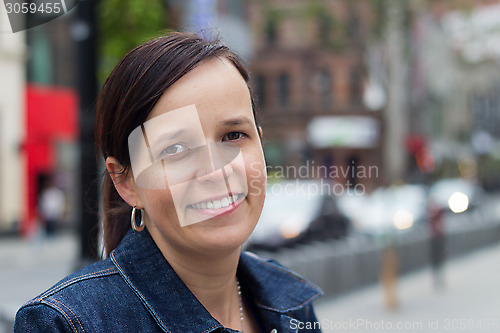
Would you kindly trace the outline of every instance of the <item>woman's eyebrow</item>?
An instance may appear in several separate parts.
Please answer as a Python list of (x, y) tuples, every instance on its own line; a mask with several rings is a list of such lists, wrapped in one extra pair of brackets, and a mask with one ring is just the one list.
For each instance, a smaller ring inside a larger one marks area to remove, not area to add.
[(222, 126), (227, 126), (244, 125), (253, 124), (253, 121), (251, 120), (247, 117), (241, 116), (243, 117), (232, 118), (221, 121), (220, 124)]
[(187, 132), (187, 130), (185, 129), (182, 129), (168, 133), (164, 133), (162, 134), (152, 142), (151, 146), (154, 146), (164, 142), (176, 139)]

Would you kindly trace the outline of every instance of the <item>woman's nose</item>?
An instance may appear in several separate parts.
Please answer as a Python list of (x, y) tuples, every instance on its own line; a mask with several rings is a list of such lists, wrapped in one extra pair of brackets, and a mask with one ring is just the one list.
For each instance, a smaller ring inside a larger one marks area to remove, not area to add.
[(204, 170), (200, 168), (197, 173), (196, 180), (203, 182), (210, 182), (214, 183), (221, 182), (225, 182), (233, 173), (233, 167), (229, 164), (217, 169), (213, 169), (213, 164)]
[(233, 153), (228, 153), (227, 148), (220, 144), (214, 143), (207, 144), (208, 152), (206, 160), (202, 161), (197, 169), (196, 179), (203, 182), (207, 181), (214, 182), (218, 182), (223, 181), (232, 175), (234, 171), (231, 162), (234, 160)]

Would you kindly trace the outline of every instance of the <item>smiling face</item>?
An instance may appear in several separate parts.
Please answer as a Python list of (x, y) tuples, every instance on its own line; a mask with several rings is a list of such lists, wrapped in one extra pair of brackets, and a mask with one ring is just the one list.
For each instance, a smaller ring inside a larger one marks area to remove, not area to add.
[[(248, 192), (245, 165), (240, 147), (237, 142), (248, 137), (248, 134), (236, 131), (228, 134), (219, 142), (207, 141), (201, 123), (195, 104), (181, 108), (163, 113), (148, 120), (131, 133), (128, 140), (131, 165), (136, 185), (144, 189), (169, 189), (173, 200), (180, 225), (185, 226), (203, 221), (212, 217), (227, 214), (236, 209)], [(240, 117), (223, 121), (223, 125), (251, 125), (248, 119)]]
[(134, 130), (129, 137), (129, 147), (133, 177), (127, 178), (133, 189), (129, 204), (144, 208), (146, 225), (156, 242), (177, 246), (200, 248), (234, 248), (240, 246), (250, 234), (257, 222), (261, 212), (265, 194), (265, 165), (258, 130), (253, 116), (251, 100), (247, 85), (235, 67), (228, 60), (215, 58), (204, 63), (187, 74), (165, 91), (143, 125)]

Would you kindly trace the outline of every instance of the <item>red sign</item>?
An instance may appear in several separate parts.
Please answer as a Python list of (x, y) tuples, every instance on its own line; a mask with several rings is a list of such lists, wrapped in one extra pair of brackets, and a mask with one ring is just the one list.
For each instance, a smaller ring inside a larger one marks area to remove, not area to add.
[(67, 141), (72, 142), (78, 139), (78, 100), (77, 93), (72, 89), (43, 86), (28, 84), (26, 91), (26, 107), (25, 130), (26, 136), (23, 147), (26, 158), (26, 180), (25, 215), (22, 220), (21, 231), (24, 235), (32, 229), (37, 214), (38, 178), (40, 174), (50, 174), (55, 170), (57, 158), (55, 148), (58, 141)]

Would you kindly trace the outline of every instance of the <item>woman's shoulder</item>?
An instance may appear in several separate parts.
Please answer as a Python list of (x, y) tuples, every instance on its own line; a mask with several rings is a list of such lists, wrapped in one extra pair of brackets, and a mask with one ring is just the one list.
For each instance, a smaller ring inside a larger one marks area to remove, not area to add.
[(316, 291), (321, 292), (321, 288), (316, 285), (285, 266), (275, 259), (260, 256), (252, 252), (248, 251), (243, 251), (240, 259), (243, 265), (249, 270), (254, 271), (251, 273), (262, 275), (262, 274), (283, 275), (289, 277), (291, 282), (302, 283), (309, 286)]
[(84, 323), (88, 322), (93, 312), (108, 313), (120, 302), (120, 298), (127, 296), (127, 289), (115, 266), (111, 260), (107, 259), (87, 266), (61, 280), (53, 286), (23, 305), (16, 314), (15, 327), (14, 332), (41, 332), (47, 329), (56, 332), (83, 332)]
[(271, 309), (282, 311), (291, 311), (302, 308), (310, 304), (315, 299), (324, 294), (320, 287), (284, 266), (274, 259), (265, 258), (244, 250), (240, 258), (240, 273), (244, 275), (244, 279), (251, 285), (260, 287), (253, 290), (253, 294), (260, 300), (262, 306)]
[(78, 293), (80, 288), (86, 288), (89, 284), (110, 283), (109, 279), (102, 279), (102, 278), (118, 274), (118, 271), (109, 259), (106, 259), (89, 265), (81, 269), (74, 273), (69, 275), (58, 282), (53, 286), (42, 293), (25, 304), (23, 307), (42, 302), (54, 297), (67, 296), (72, 297), (75, 292)]

